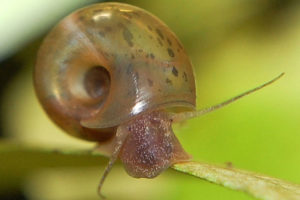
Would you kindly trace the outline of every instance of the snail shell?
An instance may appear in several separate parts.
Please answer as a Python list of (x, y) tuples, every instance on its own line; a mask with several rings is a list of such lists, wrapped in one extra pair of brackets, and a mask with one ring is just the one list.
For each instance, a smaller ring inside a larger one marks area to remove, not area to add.
[(123, 123), (131, 120), (137, 116), (152, 110), (165, 109), (173, 111), (180, 110), (193, 110), (195, 106), (195, 82), (191, 62), (177, 37), (166, 25), (153, 15), (142, 9), (125, 4), (115, 3), (100, 3), (81, 9), (71, 14), (61, 21), (46, 37), (38, 53), (34, 75), (34, 83), (39, 100), (51, 119), (70, 134), (83, 139), (101, 142), (106, 141), (114, 136), (118, 126)]

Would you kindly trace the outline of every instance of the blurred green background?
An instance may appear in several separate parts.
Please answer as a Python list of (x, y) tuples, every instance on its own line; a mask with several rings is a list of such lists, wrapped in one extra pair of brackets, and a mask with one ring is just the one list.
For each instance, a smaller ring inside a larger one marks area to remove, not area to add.
[[(180, 124), (174, 125), (175, 132), (187, 152), (191, 153), (195, 159), (223, 165), (230, 161), (234, 167), (262, 173), (300, 184), (300, 129), (299, 125), (300, 115), (300, 2), (296, 0), (229, 0), (225, 1), (211, 0), (155, 0), (147, 1), (129, 0), (124, 2), (141, 7), (151, 12), (160, 18), (178, 35), (190, 56), (195, 68), (197, 89), (197, 106), (201, 108), (215, 104), (271, 79), (282, 72), (287, 73), (280, 81), (227, 107), (199, 118)], [(46, 33), (63, 17), (82, 6), (101, 1), (91, 0), (65, 0), (59, 1), (13, 0), (0, 2), (0, 134), (3, 141), (0, 145), (0, 199), (52, 200), (97, 199), (96, 187), (108, 159), (89, 156), (61, 155), (27, 151), (21, 151), (8, 145), (4, 145), (4, 141), (13, 141), (22, 144), (58, 149), (74, 148), (79, 149), (90, 149), (94, 144), (72, 138), (65, 134), (50, 121), (41, 108), (34, 94), (32, 82), (32, 72), (38, 47)], [(229, 190), (192, 177), (169, 170), (153, 180), (133, 179), (126, 174), (119, 163), (113, 169), (103, 187), (103, 193), (110, 199), (184, 199), (188, 200), (197, 199), (253, 199), (242, 193)]]

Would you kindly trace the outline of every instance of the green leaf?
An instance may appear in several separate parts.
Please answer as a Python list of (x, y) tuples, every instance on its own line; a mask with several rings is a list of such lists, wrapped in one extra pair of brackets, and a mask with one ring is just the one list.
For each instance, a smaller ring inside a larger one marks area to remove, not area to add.
[(243, 191), (259, 199), (272, 200), (293, 200), (300, 199), (300, 185), (293, 184), (279, 179), (243, 170), (236, 169), (231, 167), (220, 167), (215, 165), (199, 162), (187, 162), (174, 165), (173, 168), (178, 171), (195, 176), (213, 183), (218, 184), (231, 189), (239, 191)]
[[(272, 200), (293, 200), (300, 199), (300, 185), (294, 184), (275, 178), (243, 170), (240, 170), (230, 166), (224, 167), (219, 166), (202, 162), (186, 162), (184, 163), (175, 164), (172, 168), (180, 172), (197, 177), (233, 190), (246, 192), (248, 194), (259, 199)], [(98, 152), (84, 149), (82, 150), (65, 148), (60, 150), (45, 148), (37, 146), (26, 146), (14, 143), (0, 143), (0, 161), (2, 160), (5, 164), (0, 167), (0, 172), (2, 171), (8, 174), (8, 168), (11, 168), (5, 160), (9, 160), (9, 157), (13, 157), (17, 155), (20, 159), (31, 160), (35, 160), (34, 162), (44, 157), (39, 154), (47, 154), (55, 156), (53, 159), (59, 160), (64, 158), (58, 158), (65, 155), (80, 156), (86, 159), (89, 155), (89, 159), (93, 158), (94, 162), (101, 160), (101, 163), (106, 163), (105, 157)], [(62, 165), (73, 165), (79, 159), (76, 158), (68, 164), (64, 162)], [(24, 171), (33, 170), (38, 167), (44, 167), (42, 166), (35, 166), (31, 163), (30, 169)], [(59, 165), (60, 161), (55, 163)], [(13, 163), (11, 164), (15, 165), (18, 163)], [(22, 163), (26, 165), (30, 163)], [(85, 161), (80, 163), (86, 163)], [(47, 159), (49, 161), (48, 156)]]

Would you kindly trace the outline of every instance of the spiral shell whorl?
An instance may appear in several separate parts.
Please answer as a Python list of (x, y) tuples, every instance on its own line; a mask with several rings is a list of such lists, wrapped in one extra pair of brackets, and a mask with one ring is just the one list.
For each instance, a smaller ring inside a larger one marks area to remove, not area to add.
[(151, 109), (170, 107), (180, 107), (192, 110), (195, 106), (195, 86), (192, 68), (190, 61), (178, 39), (160, 20), (142, 9), (119, 3), (104, 3), (90, 6), (82, 9), (68, 16), (53, 29), (44, 41), (38, 54), (35, 72), (35, 83), (37, 94), (44, 108), (54, 121), (72, 135), (90, 140), (105, 140), (115, 131), (115, 127), (134, 116)]

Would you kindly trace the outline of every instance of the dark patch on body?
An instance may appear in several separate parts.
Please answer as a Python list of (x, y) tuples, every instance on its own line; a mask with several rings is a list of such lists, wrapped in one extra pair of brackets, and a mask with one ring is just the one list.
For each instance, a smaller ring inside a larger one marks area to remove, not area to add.
[(105, 37), (105, 32), (103, 31), (99, 31), (99, 35), (102, 37)]
[(149, 25), (147, 25), (147, 27), (151, 32), (153, 30), (151, 26)]
[(104, 29), (107, 33), (108, 32), (112, 31), (112, 28), (109, 26), (105, 26)]
[(173, 66), (172, 71), (173, 75), (177, 77), (178, 77), (178, 71), (175, 66)]
[(143, 49), (139, 49), (138, 52), (142, 53), (143, 51)]
[(81, 21), (84, 21), (85, 19), (86, 18), (82, 15), (78, 18), (80, 22)]
[(156, 58), (155, 57), (153, 53), (150, 53), (151, 60), (152, 59)]
[(166, 83), (170, 85), (172, 85), (172, 80), (171, 80), (168, 78), (166, 78)]
[(132, 74), (133, 70), (133, 65), (131, 62), (127, 67), (126, 72), (128, 75)]
[(157, 40), (161, 47), (162, 45), (163, 47), (163, 44), (160, 38), (157, 38)]
[(134, 54), (131, 54), (131, 59), (135, 59), (135, 58)]
[(148, 84), (151, 88), (153, 85), (153, 81), (151, 79), (147, 79), (148, 83)]
[(133, 45), (133, 41), (132, 43), (133, 36), (131, 32), (126, 28), (124, 28), (123, 33), (123, 37), (124, 39), (131, 48)]
[(170, 57), (174, 57), (175, 55), (172, 49), (170, 48), (167, 49), (167, 50)]
[(182, 76), (185, 82), (189, 81), (188, 80), (186, 72), (184, 72)]
[(157, 28), (156, 31), (159, 36), (163, 41), (164, 39), (164, 37), (160, 29)]

